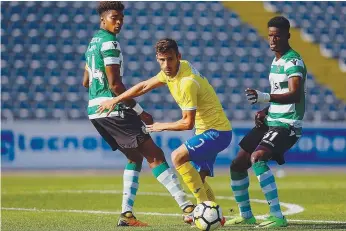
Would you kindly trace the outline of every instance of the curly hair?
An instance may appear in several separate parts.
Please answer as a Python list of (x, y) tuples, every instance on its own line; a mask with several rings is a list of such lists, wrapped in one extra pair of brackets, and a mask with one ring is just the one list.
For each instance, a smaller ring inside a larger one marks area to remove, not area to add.
[(97, 9), (97, 10), (100, 16), (101, 15), (105, 12), (109, 11), (110, 10), (123, 11), (125, 7), (124, 6), (121, 1), (100, 1), (99, 5)]
[(165, 39), (161, 39), (155, 44), (156, 53), (164, 53), (170, 50), (171, 49), (173, 49), (178, 56), (179, 53), (178, 46), (176, 41), (172, 39), (168, 38), (163, 38)]
[(282, 16), (277, 16), (273, 18), (268, 21), (268, 25), (266, 26), (271, 27), (275, 27), (281, 29), (285, 29), (283, 30), (289, 31), (290, 27), (290, 23), (289, 20)]

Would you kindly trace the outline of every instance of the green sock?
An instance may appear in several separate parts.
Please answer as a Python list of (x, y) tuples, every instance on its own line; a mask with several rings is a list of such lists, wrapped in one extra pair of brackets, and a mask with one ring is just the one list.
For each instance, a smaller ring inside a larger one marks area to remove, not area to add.
[(245, 218), (249, 218), (253, 217), (250, 204), (248, 188), (249, 188), (249, 181), (248, 172), (235, 172), (231, 170), (231, 186), (235, 199), (235, 200), (238, 205), (240, 213), (241, 216)]
[(252, 166), (255, 173), (259, 181), (262, 191), (264, 194), (270, 208), (270, 214), (278, 218), (283, 218), (278, 197), (278, 193), (277, 188), (275, 181), (275, 179), (270, 169), (265, 161), (261, 161), (257, 162)]
[(152, 169), (153, 174), (156, 178), (169, 192), (176, 201), (181, 209), (183, 209), (187, 206), (192, 204), (187, 198), (185, 193), (175, 173), (174, 173), (166, 162), (163, 162), (163, 163), (159, 165)]
[(122, 213), (129, 211), (133, 211), (132, 210), (136, 196), (139, 184), (139, 174), (141, 170), (142, 166), (142, 164), (134, 163), (128, 163), (125, 168), (123, 176), (123, 188), (122, 209)]

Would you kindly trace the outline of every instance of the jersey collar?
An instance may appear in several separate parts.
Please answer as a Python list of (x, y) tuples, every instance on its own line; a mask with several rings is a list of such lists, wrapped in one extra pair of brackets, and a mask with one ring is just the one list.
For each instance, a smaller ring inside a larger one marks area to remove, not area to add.
[(116, 34), (112, 33), (109, 31), (102, 28), (100, 28), (100, 30), (109, 34), (115, 37), (116, 37)]
[(274, 58), (274, 61), (277, 62), (279, 62), (286, 54), (292, 50), (291, 46), (290, 49), (288, 49), (277, 61), (275, 56)]

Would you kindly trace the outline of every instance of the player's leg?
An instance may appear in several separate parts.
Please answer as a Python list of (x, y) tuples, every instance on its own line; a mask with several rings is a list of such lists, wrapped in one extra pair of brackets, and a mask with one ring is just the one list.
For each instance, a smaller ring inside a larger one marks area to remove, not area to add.
[(187, 141), (172, 153), (172, 162), (186, 184), (197, 200), (198, 203), (208, 200), (206, 189), (204, 187), (204, 180), (206, 176), (213, 176), (213, 167), (217, 154), (226, 148), (227, 148), (231, 141), (232, 136), (232, 132), (230, 131), (223, 132), (212, 129), (193, 137)]
[(194, 206), (192, 202), (186, 198), (187, 196), (181, 185), (177, 176), (169, 166), (165, 159), (163, 151), (155, 144), (151, 138), (149, 138), (139, 145), (138, 149), (147, 160), (154, 176), (169, 192), (175, 200), (184, 213), (189, 213), (193, 211)]
[(128, 161), (124, 171), (123, 178), (123, 191), (122, 206), (122, 210), (117, 226), (148, 226), (148, 224), (144, 222), (140, 221), (134, 216), (133, 212), (133, 208), (135, 201), (139, 185), (139, 177), (142, 167), (143, 156), (138, 152), (134, 149), (123, 149), (119, 147), (119, 150), (127, 157)]
[(210, 175), (209, 171), (201, 170), (203, 171), (199, 171), (199, 174), (203, 183), (203, 185), (207, 195), (208, 201), (215, 201), (215, 195), (212, 189), (206, 180), (206, 177)]
[(208, 183), (206, 179), (206, 177), (208, 173), (206, 171), (202, 171), (201, 173), (200, 171), (201, 178), (203, 182), (203, 185), (207, 195), (207, 197), (209, 201), (214, 201), (215, 203), (215, 196), (214, 192), (211, 187)]
[(290, 130), (283, 127), (272, 127), (265, 135), (259, 145), (256, 149), (251, 155), (251, 161), (253, 169), (259, 181), (261, 189), (264, 194), (270, 208), (270, 217), (265, 221), (261, 223), (258, 227), (264, 227), (262, 228), (273, 227), (283, 227), (287, 226), (287, 221), (283, 215), (280, 206), (280, 202), (279, 202), (277, 186), (275, 182), (275, 178), (267, 163), (271, 159), (277, 160), (283, 158), (283, 155), (295, 142), (297, 140), (295, 136), (289, 135), (291, 134)]
[(225, 225), (249, 224), (255, 224), (256, 220), (253, 215), (250, 203), (249, 194), (248, 187), (249, 189), (249, 183), (248, 170), (251, 166), (250, 161), (250, 154), (244, 150), (242, 148), (238, 153), (236, 158), (232, 162), (230, 167), (231, 181), (231, 188), (233, 192), (235, 200), (238, 205), (240, 216), (227, 221)]
[[(202, 179), (199, 173), (196, 168), (192, 165), (187, 147), (183, 144), (173, 152), (171, 156), (173, 164), (178, 172), (181, 176), (185, 184), (189, 189), (192, 193), (196, 199), (198, 203), (209, 200), (206, 193)], [(193, 209), (189, 212), (185, 212), (183, 218), (184, 222), (189, 224), (193, 224)]]
[(254, 152), (251, 156), (251, 161), (253, 165), (252, 168), (258, 179), (260, 184), (261, 189), (264, 194), (270, 208), (270, 217), (264, 222), (260, 223), (259, 227), (276, 227), (287, 226), (287, 222), (282, 213), (278, 196), (277, 186), (276, 185), (274, 176), (267, 163), (271, 155), (270, 151), (261, 149), (264, 147), (259, 146), (259, 149)]
[[(213, 167), (217, 154), (226, 148), (227, 148), (231, 141), (232, 135), (232, 131), (224, 132), (220, 132), (216, 130), (209, 130), (201, 134), (194, 136), (173, 152), (171, 157), (174, 165), (186, 184), (197, 200), (198, 203), (209, 200), (215, 201), (215, 197), (213, 192), (208, 184), (205, 180), (206, 176), (213, 176)], [(184, 218), (185, 222), (190, 223), (192, 222), (192, 214), (187, 214)]]
[(190, 159), (189, 152), (186, 146), (183, 144), (173, 152), (171, 156), (173, 164), (178, 172), (181, 176), (184, 182), (197, 200), (197, 203), (200, 203), (204, 201), (207, 201), (208, 199), (205, 189), (203, 185), (203, 182), (196, 168), (190, 163)]
[(226, 223), (226, 225), (251, 224), (255, 224), (256, 220), (252, 213), (249, 196), (249, 190), (248, 192), (249, 184), (248, 170), (251, 166), (250, 158), (251, 154), (256, 148), (265, 133), (268, 129), (268, 127), (257, 128), (255, 127), (248, 133), (244, 137), (239, 144), (240, 150), (237, 155), (237, 156), (232, 162), (230, 166), (231, 184), (231, 188), (233, 192), (235, 200), (238, 205), (240, 216), (229, 220)]
[(119, 146), (124, 149), (134, 149), (146, 158), (155, 176), (159, 182), (165, 186), (183, 210), (188, 209), (189, 207), (193, 208), (193, 204), (187, 199), (186, 194), (180, 184), (177, 177), (168, 165), (161, 149), (154, 143), (149, 134), (146, 133), (144, 125), (136, 113), (132, 110), (125, 110), (122, 117), (104, 118), (107, 127), (111, 126), (115, 129), (109, 130), (109, 131), (116, 140)]
[(129, 152), (129, 150), (121, 150), (126, 156), (128, 160), (128, 163), (126, 164), (123, 176), (123, 188), (122, 209), (122, 213), (128, 212), (132, 212), (139, 184), (139, 177), (142, 167), (142, 162), (143, 158), (140, 154), (140, 153)]
[[(123, 189), (122, 208), (122, 212), (118, 221), (118, 226), (147, 226), (147, 223), (142, 222), (136, 219), (136, 218), (133, 214), (133, 208), (137, 192), (139, 185), (139, 176), (142, 166), (143, 158), (140, 153), (132, 152), (129, 150), (123, 149), (120, 147), (115, 139), (108, 130), (114, 129), (115, 128), (104, 119), (102, 118), (100, 119), (96, 119), (90, 120), (96, 129), (99, 133), (111, 147), (113, 151), (118, 149), (127, 157), (128, 161), (125, 167), (123, 177)], [(110, 117), (109, 120), (113, 120)]]
[[(206, 180), (207, 176), (211, 176), (210, 170), (200, 170), (199, 173), (200, 176), (202, 180), (204, 188), (206, 192), (208, 200), (211, 201), (215, 201), (215, 196), (214, 192)], [(226, 148), (231, 141), (231, 137), (231, 133), (229, 133), (230, 136), (228, 137), (219, 137), (224, 140), (222, 141), (218, 140), (217, 138), (212, 141), (209, 146), (213, 146), (213, 142), (215, 146), (219, 146), (221, 148), (210, 150), (211, 153), (217, 153), (223, 150), (220, 149)], [(202, 167), (197, 165), (199, 165), (199, 161), (197, 159), (196, 162), (191, 162), (195, 165), (196, 169), (202, 169), (200, 168)], [(214, 164), (216, 156), (216, 154), (212, 161)], [(204, 147), (202, 147), (206, 149), (208, 148)], [(207, 133), (209, 132), (206, 133), (209, 135), (211, 135)], [(201, 163), (202, 165), (204, 164), (202, 163)]]

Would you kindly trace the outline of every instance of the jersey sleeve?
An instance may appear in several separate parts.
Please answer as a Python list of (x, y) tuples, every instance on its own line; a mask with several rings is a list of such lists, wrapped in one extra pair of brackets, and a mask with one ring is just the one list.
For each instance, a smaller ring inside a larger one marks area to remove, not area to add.
[(120, 44), (116, 41), (106, 41), (102, 43), (101, 48), (101, 52), (104, 62), (105, 65), (118, 64), (122, 63), (121, 62), (121, 59), (120, 54), (121, 56), (121, 51)]
[(182, 81), (182, 85), (180, 91), (181, 89), (181, 94), (183, 94), (180, 104), (181, 109), (184, 110), (196, 110), (197, 108), (197, 99), (198, 91), (200, 87), (199, 83), (195, 80), (191, 78), (186, 78), (186, 80)]
[(159, 81), (163, 83), (167, 83), (167, 81), (166, 77), (162, 71), (160, 71), (156, 76), (156, 77)]
[(302, 78), (304, 77), (304, 64), (302, 60), (297, 58), (295, 59), (291, 59), (286, 62), (284, 68), (285, 74), (286, 74), (288, 78), (296, 76), (298, 76)]

